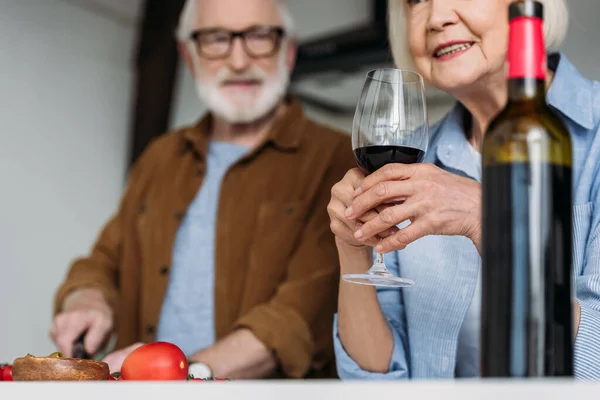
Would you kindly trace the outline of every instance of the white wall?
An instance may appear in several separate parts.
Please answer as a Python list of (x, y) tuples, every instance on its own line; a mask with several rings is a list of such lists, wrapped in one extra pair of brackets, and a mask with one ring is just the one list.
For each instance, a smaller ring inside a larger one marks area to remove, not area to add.
[(569, 21), (569, 28), (567, 37), (561, 48), (583, 75), (588, 78), (600, 81), (600, 26), (597, 21), (600, 17), (600, 1), (596, 0), (569, 0), (568, 4), (570, 16)]
[(123, 185), (126, 167), (132, 76), (130, 69), (135, 28), (114, 22), (58, 0), (0, 0), (0, 308), (0, 363), (9, 362), (28, 353), (43, 355), (55, 351), (48, 337), (54, 292), (72, 259), (88, 251), (99, 229), (117, 205)]

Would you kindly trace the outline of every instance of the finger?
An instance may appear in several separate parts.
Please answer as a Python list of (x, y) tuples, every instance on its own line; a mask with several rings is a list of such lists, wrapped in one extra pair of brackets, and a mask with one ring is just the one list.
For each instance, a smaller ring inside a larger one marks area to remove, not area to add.
[[(352, 234), (362, 227), (363, 224), (375, 218), (377, 218), (379, 213), (389, 207), (391, 205), (381, 206), (376, 208), (377, 211), (371, 210), (365, 212), (358, 220), (361, 222), (355, 226)], [(398, 228), (395, 226), (379, 234), (379, 239), (384, 238), (390, 236), (398, 231)], [(368, 241), (369, 245), (373, 245), (369, 243), (372, 243), (376, 241)], [(380, 240), (376, 240), (377, 243)]]
[(69, 314), (63, 313), (57, 315), (54, 321), (50, 331), (50, 335), (57, 348), (57, 350), (62, 352), (63, 349), (60, 345), (62, 335), (66, 332), (68, 325)]
[(430, 234), (423, 223), (415, 222), (405, 228), (401, 229), (394, 235), (384, 239), (375, 247), (375, 250), (380, 253), (387, 253), (393, 251), (405, 249), (409, 244), (420, 238)]
[(424, 164), (406, 164), (394, 163), (392, 164), (388, 164), (364, 178), (359, 188), (355, 191), (354, 195), (357, 196), (365, 192), (374, 186), (382, 182), (396, 180), (404, 180), (409, 179), (414, 176), (418, 168)]
[(85, 314), (79, 313), (72, 313), (68, 315), (68, 320), (64, 329), (59, 335), (57, 342), (60, 352), (62, 352), (65, 357), (72, 357), (73, 345), (75, 341), (88, 326), (89, 323)]
[(386, 238), (393, 235), (399, 231), (399, 229), (395, 226), (383, 232), (381, 232), (378, 236), (380, 239), (385, 238)]
[(331, 220), (336, 219), (340, 220), (344, 218), (344, 214), (346, 207), (340, 199), (332, 197), (332, 198), (327, 206), (327, 211), (329, 216)]
[(85, 337), (84, 345), (85, 349), (88, 354), (95, 354), (106, 337), (111, 328), (111, 323), (106, 316), (98, 312), (95, 316)]
[(56, 335), (58, 336), (68, 328), (69, 321), (70, 315), (69, 313), (61, 313), (56, 317), (54, 325)]
[(348, 225), (348, 221), (344, 222), (336, 219), (331, 221), (330, 228), (336, 237), (351, 245), (360, 245), (365, 244), (373, 247), (379, 243), (379, 240), (373, 239), (369, 239), (362, 242), (357, 242), (354, 238), (354, 233), (356, 229), (359, 229), (360, 225), (356, 224), (352, 230)]
[(355, 190), (361, 186), (366, 176), (363, 171), (359, 168), (354, 168), (350, 170), (349, 170), (346, 175), (347, 180)]
[(381, 182), (354, 198), (350, 206), (346, 211), (345, 217), (353, 219), (359, 217), (365, 212), (383, 204), (393, 203), (405, 200), (409, 197), (414, 194), (414, 182), (407, 180), (402, 181), (387, 181)]
[[(362, 215), (358, 218), (355, 220), (362, 224), (363, 224), (377, 217), (379, 213), (380, 212), (378, 212), (374, 210), (368, 210)], [(349, 219), (344, 216), (344, 217), (347, 221), (352, 222), (352, 219)]]
[(339, 182), (334, 185), (331, 190), (331, 198), (339, 201), (346, 207), (350, 204), (353, 198), (353, 194), (356, 189), (360, 186), (364, 178), (364, 174), (358, 169), (352, 169), (346, 173), (345, 177)]
[[(380, 213), (386, 209), (394, 206), (398, 204), (382, 204), (374, 208), (377, 212), (378, 213)], [(398, 202), (401, 203), (403, 202)]]
[(360, 219), (354, 220), (350, 220), (345, 217), (345, 213), (346, 207), (338, 200), (332, 199), (328, 205), (327, 210), (331, 221), (335, 220), (346, 226), (353, 232), (358, 229), (358, 225), (369, 221), (377, 217), (378, 213), (372, 209), (363, 214)]
[(362, 241), (369, 239), (387, 230), (392, 228), (405, 221), (418, 216), (420, 209), (420, 204), (417, 202), (405, 202), (403, 204), (391, 207), (378, 214), (378, 217), (364, 224), (360, 229), (355, 232), (354, 237), (356, 239)]
[[(330, 217), (330, 229), (338, 238), (350, 244), (356, 244), (354, 237), (354, 232), (360, 228), (364, 222), (370, 221), (379, 215), (376, 211), (371, 210), (363, 215), (360, 222), (346, 219), (344, 215), (345, 206), (338, 200), (333, 198), (327, 206), (327, 210)], [(373, 239), (363, 243), (373, 247), (380, 241)]]

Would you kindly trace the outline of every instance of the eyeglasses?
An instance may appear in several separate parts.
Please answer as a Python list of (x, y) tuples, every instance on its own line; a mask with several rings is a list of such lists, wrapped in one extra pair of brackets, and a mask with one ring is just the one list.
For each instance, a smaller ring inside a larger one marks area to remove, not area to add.
[(247, 54), (252, 57), (268, 57), (276, 53), (280, 47), (282, 39), (285, 34), (284, 28), (273, 26), (257, 26), (241, 31), (232, 31), (218, 28), (200, 29), (191, 33), (191, 39), (195, 42), (197, 51), (199, 55), (209, 59), (219, 59), (228, 57), (231, 53), (233, 40), (239, 36), (242, 40), (243, 45)]

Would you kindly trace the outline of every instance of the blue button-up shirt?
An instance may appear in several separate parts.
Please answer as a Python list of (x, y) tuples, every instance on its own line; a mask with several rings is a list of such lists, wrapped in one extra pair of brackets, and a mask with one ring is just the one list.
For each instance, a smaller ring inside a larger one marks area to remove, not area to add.
[[(468, 321), (467, 315), (476, 293), (481, 259), (473, 243), (467, 237), (430, 235), (417, 240), (403, 250), (386, 254), (386, 264), (391, 273), (414, 280), (416, 285), (407, 289), (378, 288), (377, 292), (379, 301), (394, 337), (393, 351), (388, 373), (383, 374), (364, 371), (346, 352), (338, 336), (336, 319), (334, 325), (334, 337), (338, 371), (341, 379), (393, 379), (454, 378), (463, 360), (458, 359), (459, 339), (461, 330)], [(547, 103), (555, 109), (570, 130), (573, 147), (573, 272), (577, 299), (581, 307), (581, 318), (574, 348), (576, 378), (583, 380), (600, 379), (600, 126), (600, 83), (591, 81), (582, 76), (563, 53), (560, 56), (553, 81), (547, 93)], [(431, 128), (430, 146), (425, 160), (453, 173), (480, 181), (480, 174), (469, 149), (463, 126), (463, 107), (458, 103), (441, 121)]]

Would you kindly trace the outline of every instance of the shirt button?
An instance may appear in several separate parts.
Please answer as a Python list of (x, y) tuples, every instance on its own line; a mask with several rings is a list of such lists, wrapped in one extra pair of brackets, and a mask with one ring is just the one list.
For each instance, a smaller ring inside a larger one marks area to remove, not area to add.
[(201, 167), (199, 168), (198, 168), (197, 172), (198, 176), (203, 176), (205, 173), (205, 169)]
[(154, 334), (155, 330), (155, 327), (152, 325), (147, 325), (146, 328), (146, 332), (149, 336), (150, 335)]
[(141, 205), (140, 203), (139, 210), (140, 213), (144, 213), (146, 210), (146, 204), (142, 203)]
[(174, 218), (179, 221), (182, 221), (184, 217), (185, 213), (180, 211), (174, 213)]
[(168, 266), (165, 265), (160, 268), (160, 274), (164, 276), (168, 274), (169, 270)]

